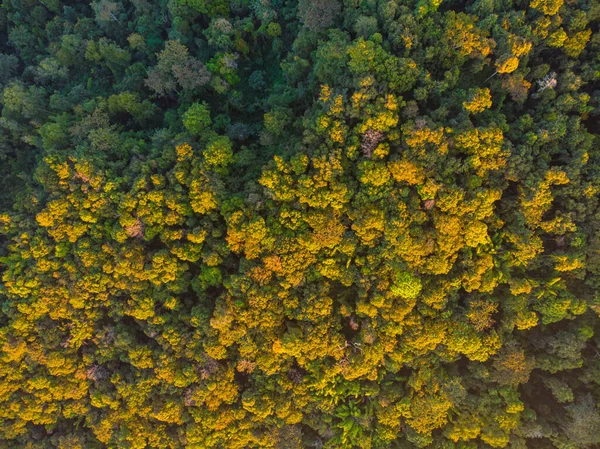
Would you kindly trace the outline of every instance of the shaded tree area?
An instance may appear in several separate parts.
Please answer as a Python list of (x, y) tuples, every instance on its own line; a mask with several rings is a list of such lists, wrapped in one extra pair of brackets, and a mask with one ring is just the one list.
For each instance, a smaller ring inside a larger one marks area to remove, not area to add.
[(414, 0), (100, 0), (89, 2), (54, 0), (6, 0), (0, 8), (0, 444), (7, 448), (73, 449), (286, 448), (526, 448), (587, 449), (600, 445), (600, 218), (599, 85), (600, 71), (599, 4), (596, 0), (466, 1)]

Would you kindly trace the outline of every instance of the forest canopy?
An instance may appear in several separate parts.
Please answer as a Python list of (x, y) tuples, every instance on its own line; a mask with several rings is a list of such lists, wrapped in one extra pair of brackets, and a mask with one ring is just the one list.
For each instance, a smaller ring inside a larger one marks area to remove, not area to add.
[(389, 449), (435, 448), (586, 449), (600, 446), (600, 2), (589, 0), (3, 0), (0, 11), (0, 447), (10, 449), (295, 449), (308, 448)]

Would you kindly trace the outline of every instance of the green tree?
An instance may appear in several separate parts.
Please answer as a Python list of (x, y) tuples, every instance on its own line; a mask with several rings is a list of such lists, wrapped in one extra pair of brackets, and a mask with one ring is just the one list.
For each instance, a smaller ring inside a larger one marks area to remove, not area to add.
[(192, 136), (199, 136), (204, 131), (210, 127), (211, 123), (210, 110), (207, 104), (203, 102), (204, 103), (195, 103), (189, 107), (183, 116), (182, 120), (185, 127)]

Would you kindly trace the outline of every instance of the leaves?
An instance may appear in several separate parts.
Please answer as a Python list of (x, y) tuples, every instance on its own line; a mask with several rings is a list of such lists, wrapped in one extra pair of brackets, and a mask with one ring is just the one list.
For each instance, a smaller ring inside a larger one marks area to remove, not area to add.
[(103, 0), (87, 2), (12, 1), (0, 8), (0, 440), (6, 448), (253, 448), (532, 447), (584, 449), (598, 444), (598, 291), (600, 287), (597, 127), (598, 91), (597, 1), (560, 1), (443, 3), (439, 1), (397, 2), (173, 0), (164, 2)]

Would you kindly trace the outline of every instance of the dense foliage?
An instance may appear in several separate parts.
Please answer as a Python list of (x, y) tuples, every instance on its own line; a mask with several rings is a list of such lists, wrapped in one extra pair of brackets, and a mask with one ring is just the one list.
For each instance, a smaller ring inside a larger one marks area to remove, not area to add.
[(3, 0), (0, 19), (0, 446), (8, 449), (193, 448), (238, 449), (253, 448), (591, 448), (600, 445), (600, 33), (600, 2), (593, 0), (97, 0)]

